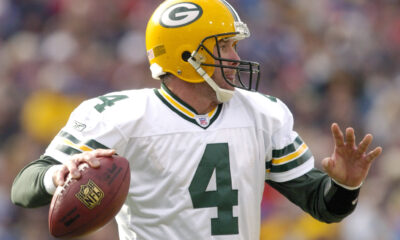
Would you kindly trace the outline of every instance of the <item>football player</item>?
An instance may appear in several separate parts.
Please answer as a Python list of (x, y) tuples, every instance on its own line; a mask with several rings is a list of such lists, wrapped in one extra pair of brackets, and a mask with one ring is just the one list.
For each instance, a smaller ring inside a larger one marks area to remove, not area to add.
[(166, 0), (156, 9), (148, 23), (146, 34), (147, 53), (153, 78), (162, 81), (159, 89), (128, 90), (109, 94), (85, 101), (73, 111), (68, 122), (49, 145), (42, 157), (26, 166), (15, 179), (12, 190), (12, 200), (15, 204), (26, 207), (33, 207), (48, 204), (57, 186), (63, 185), (66, 174), (70, 173), (73, 178), (79, 178), (78, 165), (85, 161), (94, 168), (99, 166), (98, 157), (118, 154), (128, 159), (131, 167), (131, 186), (125, 203), (116, 218), (120, 239), (260, 239), (260, 209), (265, 181), (305, 211), (317, 219), (328, 223), (340, 221), (355, 209), (360, 188), (374, 159), (383, 151), (380, 147), (367, 151), (373, 137), (368, 133), (357, 146), (353, 129), (349, 128), (343, 133), (337, 124), (333, 124), (331, 129), (335, 145), (333, 155), (322, 160), (324, 172), (315, 168), (313, 155), (304, 141), (293, 129), (293, 116), (283, 102), (276, 98), (256, 92), (258, 85), (260, 70), (259, 63), (241, 60), (236, 51), (237, 42), (250, 36), (249, 29), (229, 3), (224, 0)]

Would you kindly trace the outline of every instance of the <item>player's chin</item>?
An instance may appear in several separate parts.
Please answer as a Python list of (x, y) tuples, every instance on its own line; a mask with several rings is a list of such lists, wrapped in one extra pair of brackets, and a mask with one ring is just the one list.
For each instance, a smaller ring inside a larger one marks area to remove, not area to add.
[(222, 84), (221, 83), (220, 88), (227, 90), (234, 91), (235, 87), (226, 82)]
[(235, 89), (234, 87), (236, 80), (236, 76), (227, 76), (226, 78), (226, 82), (224, 88), (229, 90), (233, 90)]
[(236, 88), (228, 84), (227, 85), (225, 88), (227, 90), (234, 91), (235, 89)]

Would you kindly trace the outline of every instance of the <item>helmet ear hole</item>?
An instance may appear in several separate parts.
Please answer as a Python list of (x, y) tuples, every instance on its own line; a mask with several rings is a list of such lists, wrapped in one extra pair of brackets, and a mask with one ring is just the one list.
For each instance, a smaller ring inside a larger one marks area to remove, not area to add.
[(189, 51), (185, 51), (181, 54), (183, 55), (181, 56), (184, 61), (187, 62), (190, 57), (191, 57), (191, 53)]

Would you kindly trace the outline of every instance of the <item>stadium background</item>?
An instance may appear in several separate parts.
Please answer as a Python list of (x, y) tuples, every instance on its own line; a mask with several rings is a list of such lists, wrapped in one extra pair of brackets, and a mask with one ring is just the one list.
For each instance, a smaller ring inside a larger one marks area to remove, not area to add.
[[(354, 126), (358, 137), (370, 131), (375, 137), (374, 146), (380, 145), (384, 147), (384, 154), (374, 164), (361, 192), (359, 206), (351, 216), (339, 224), (326, 225), (313, 220), (274, 191), (267, 188), (262, 207), (262, 228), (261, 239), (276, 240), (373, 240), (400, 239), (400, 158), (400, 96), (400, 3), (395, 0), (230, 0), (250, 29), (253, 37), (240, 43), (239, 52), (242, 58), (258, 61), (262, 64), (262, 79), (260, 91), (280, 98), (289, 105), (295, 117), (295, 127), (312, 149), (318, 166), (321, 159), (332, 152), (332, 142), (328, 125), (334, 120), (342, 126)], [(158, 82), (151, 79), (145, 54), (144, 36), (147, 19), (161, 0), (0, 0), (0, 240), (43, 240), (52, 239), (47, 232), (47, 207), (35, 209), (22, 209), (11, 204), (9, 193), (13, 178), (24, 165), (40, 155), (52, 137), (65, 122), (70, 111), (83, 99), (126, 88), (158, 87)], [(100, 231), (82, 239), (110, 240), (115, 238), (115, 226), (111, 223)]]

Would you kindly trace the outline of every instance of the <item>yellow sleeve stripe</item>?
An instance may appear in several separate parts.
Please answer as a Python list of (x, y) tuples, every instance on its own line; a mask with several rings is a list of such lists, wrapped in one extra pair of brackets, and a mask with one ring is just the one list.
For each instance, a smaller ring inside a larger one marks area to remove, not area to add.
[(280, 158), (273, 158), (272, 160), (272, 164), (277, 165), (282, 164), (297, 158), (298, 157), (304, 153), (308, 148), (306, 144), (304, 143), (296, 150), (297, 151), (290, 154)]
[(69, 140), (67, 139), (63, 139), (63, 140), (65, 144), (74, 148), (79, 149), (83, 151), (91, 151), (94, 150), (84, 145), (79, 145), (75, 144)]

